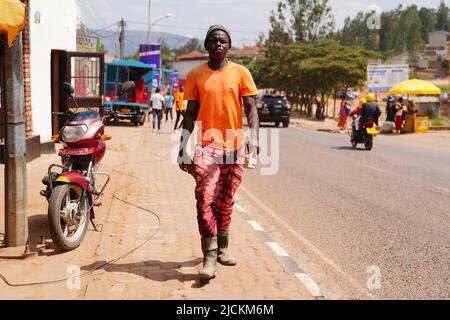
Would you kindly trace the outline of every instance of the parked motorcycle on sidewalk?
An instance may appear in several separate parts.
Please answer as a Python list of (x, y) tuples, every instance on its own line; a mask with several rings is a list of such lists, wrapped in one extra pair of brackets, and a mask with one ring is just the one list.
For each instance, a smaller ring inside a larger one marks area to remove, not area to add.
[[(78, 247), (84, 239), (90, 220), (94, 229), (98, 232), (95, 220), (94, 206), (102, 205), (98, 200), (102, 195), (110, 180), (110, 174), (99, 171), (100, 163), (104, 156), (106, 151), (105, 141), (110, 140), (111, 136), (104, 134), (105, 125), (98, 111), (88, 110), (89, 111), (56, 113), (59, 116), (68, 118), (58, 135), (52, 138), (63, 145), (58, 154), (61, 158), (61, 165), (53, 164), (49, 166), (47, 175), (43, 178), (42, 182), (47, 188), (40, 193), (47, 199), (49, 204), (48, 211), (48, 218), (50, 233), (54, 243), (58, 248), (64, 251), (69, 251)], [(64, 83), (63, 88), (65, 92), (78, 108), (74, 95), (74, 89), (70, 83)], [(132, 88), (133, 83), (126, 83), (122, 85), (127, 90)], [(100, 186), (98, 180), (99, 175), (107, 179)], [(60, 172), (53, 171), (54, 168), (60, 168)]]
[(350, 133), (349, 134), (351, 138), (351, 144), (354, 149), (358, 144), (363, 143), (366, 151), (372, 150), (373, 146), (373, 140), (377, 133), (377, 130), (375, 126), (375, 121), (371, 119), (364, 123), (359, 123), (359, 130), (356, 130), (356, 123), (358, 116), (354, 114)]

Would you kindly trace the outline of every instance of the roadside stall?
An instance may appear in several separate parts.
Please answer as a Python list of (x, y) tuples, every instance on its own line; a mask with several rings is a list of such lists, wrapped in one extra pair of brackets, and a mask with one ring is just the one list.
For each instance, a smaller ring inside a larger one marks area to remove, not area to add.
[[(429, 118), (425, 114), (423, 110), (420, 110), (420, 104), (420, 100), (422, 96), (438, 96), (441, 94), (441, 90), (438, 87), (431, 83), (426, 81), (415, 79), (405, 81), (398, 84), (389, 90), (389, 94), (396, 95), (408, 95), (408, 101), (410, 101), (409, 95), (417, 97), (417, 100), (411, 100), (418, 103), (419, 107), (414, 105), (414, 110), (408, 110), (408, 114), (412, 117), (412, 125), (411, 132), (428, 132), (429, 124)], [(408, 123), (408, 115), (407, 117), (406, 124)]]

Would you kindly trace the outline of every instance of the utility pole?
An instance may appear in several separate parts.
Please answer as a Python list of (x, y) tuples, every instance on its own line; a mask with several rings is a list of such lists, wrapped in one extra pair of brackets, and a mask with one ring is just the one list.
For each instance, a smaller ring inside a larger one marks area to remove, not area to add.
[(149, 1), (148, 10), (148, 26), (147, 43), (150, 44), (151, 42), (151, 0), (147, 0)]
[(2, 80), (3, 96), (2, 101), (3, 117), (6, 127), (5, 134), (5, 151), (4, 155), (5, 163), (5, 243), (7, 247), (21, 247), (26, 245), (28, 236), (27, 197), (26, 156), (25, 128), (24, 109), (24, 89), (22, 47), (21, 35), (20, 34), (14, 42), (12, 47), (8, 48), (6, 44), (0, 44), (2, 60)]
[(125, 30), (126, 24), (123, 17), (119, 23), (120, 31), (119, 39), (120, 49), (120, 60), (124, 59), (124, 46), (125, 34)]

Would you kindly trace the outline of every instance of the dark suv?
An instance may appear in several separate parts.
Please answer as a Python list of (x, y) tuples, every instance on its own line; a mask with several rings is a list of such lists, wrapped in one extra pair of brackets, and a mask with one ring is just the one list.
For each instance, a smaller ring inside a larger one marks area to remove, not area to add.
[(289, 102), (285, 96), (276, 94), (264, 94), (256, 97), (256, 102), (258, 113), (260, 123), (265, 122), (274, 122), (277, 128), (281, 122), (286, 129), (289, 126), (290, 114), (291, 111)]

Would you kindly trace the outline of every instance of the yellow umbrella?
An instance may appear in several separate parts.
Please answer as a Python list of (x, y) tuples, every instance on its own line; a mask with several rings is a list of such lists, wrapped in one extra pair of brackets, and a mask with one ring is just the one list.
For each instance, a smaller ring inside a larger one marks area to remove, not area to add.
[(440, 95), (441, 91), (438, 87), (431, 83), (426, 81), (415, 79), (405, 81), (396, 85), (389, 90), (389, 94), (417, 95)]
[(25, 26), (25, 5), (17, 0), (0, 0), (0, 34), (6, 33), (8, 41), (8, 46), (11, 47), (13, 42), (17, 36)]

